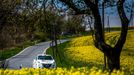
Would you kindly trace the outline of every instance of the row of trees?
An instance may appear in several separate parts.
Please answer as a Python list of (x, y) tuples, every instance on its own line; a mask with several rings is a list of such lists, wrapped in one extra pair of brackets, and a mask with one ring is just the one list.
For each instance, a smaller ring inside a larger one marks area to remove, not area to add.
[(56, 9), (50, 4), (46, 3), (50, 1), (46, 1), (30, 0), (29, 0), (1, 0), (0, 3), (0, 49), (2, 49), (8, 47), (14, 46), (14, 45), (22, 43), (27, 40), (40, 39), (38, 40), (44, 41), (50, 39), (52, 39), (52, 35), (55, 33), (59, 36), (62, 32), (77, 33), (78, 33), (83, 30), (84, 30), (82, 24), (81, 17), (76, 16), (72, 16), (67, 20), (65, 19), (66, 15), (61, 15), (59, 11)]

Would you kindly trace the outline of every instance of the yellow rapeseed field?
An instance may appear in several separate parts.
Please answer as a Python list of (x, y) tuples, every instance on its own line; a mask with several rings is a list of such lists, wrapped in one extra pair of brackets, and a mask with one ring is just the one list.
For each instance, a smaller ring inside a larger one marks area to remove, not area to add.
[[(86, 65), (83, 64), (82, 66), (98, 66), (96, 67), (103, 66), (100, 68), (103, 68), (104, 64), (104, 56), (102, 52), (96, 48), (94, 46), (93, 40), (91, 36), (82, 36), (84, 37), (80, 37), (72, 39), (69, 43), (69, 47), (68, 45), (66, 49), (65, 47), (66, 51), (65, 49), (65, 55), (69, 57), (67, 58), (71, 60), (76, 62), (72, 63), (70, 63), (74, 65), (79, 63), (84, 62)], [(134, 34), (133, 36), (134, 30), (130, 30), (128, 33), (126, 42), (123, 48), (120, 59), (121, 63), (121, 68), (124, 68), (125, 69), (127, 73), (126, 74), (129, 72), (133, 73), (134, 75)], [(110, 32), (112, 33), (108, 33), (104, 36), (106, 36), (105, 40), (106, 38), (106, 43), (112, 46), (114, 46), (116, 43), (119, 37), (120, 32)]]
[[(0, 75), (109, 75), (110, 73), (106, 71), (99, 70), (98, 68), (94, 67), (90, 69), (89, 69), (86, 67), (77, 68), (71, 67), (69, 70), (65, 68), (61, 68), (51, 69), (44, 69), (46, 68), (42, 69), (35, 69), (31, 68), (27, 69), (29, 68), (24, 68), (20, 70), (7, 70), (9, 69), (5, 70), (0, 70)], [(114, 70), (111, 74), (112, 75), (124, 75), (124, 71), (118, 71)]]

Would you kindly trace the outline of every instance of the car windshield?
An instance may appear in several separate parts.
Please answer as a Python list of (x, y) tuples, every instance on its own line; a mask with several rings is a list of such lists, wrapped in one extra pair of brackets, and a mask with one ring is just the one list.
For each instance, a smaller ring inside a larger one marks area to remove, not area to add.
[(38, 59), (43, 60), (52, 60), (52, 57), (50, 56), (38, 56)]

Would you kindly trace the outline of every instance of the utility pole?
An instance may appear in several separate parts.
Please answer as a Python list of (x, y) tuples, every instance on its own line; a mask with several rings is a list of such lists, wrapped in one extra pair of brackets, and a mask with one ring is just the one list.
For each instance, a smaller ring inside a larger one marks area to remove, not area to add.
[(104, 15), (105, 10), (104, 7), (105, 9), (105, 0), (104, 1), (102, 4), (102, 24), (103, 36), (104, 38), (104, 34), (105, 30), (104, 26), (105, 20), (104, 22), (105, 14)]
[(107, 19), (108, 23), (107, 21), (108, 28), (108, 32), (110, 32), (110, 22), (109, 24), (110, 19), (109, 21), (110, 15), (108, 15), (107, 17), (108, 21)]
[(134, 21), (133, 16), (132, 18), (132, 27), (134, 27), (133, 23)]

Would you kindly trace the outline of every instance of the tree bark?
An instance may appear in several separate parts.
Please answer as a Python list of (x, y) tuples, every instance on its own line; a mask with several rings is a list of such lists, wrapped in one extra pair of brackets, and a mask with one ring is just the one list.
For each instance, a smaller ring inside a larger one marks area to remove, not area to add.
[(108, 67), (110, 70), (111, 71), (114, 69), (119, 70), (120, 68), (120, 58), (121, 57), (117, 56), (112, 57), (114, 56), (109, 56), (108, 59)]
[(116, 52), (118, 51), (116, 50), (112, 48), (108, 50), (112, 50), (110, 54), (108, 56), (107, 54), (108, 67), (110, 70), (111, 71), (114, 69), (119, 70), (120, 68), (120, 53)]

